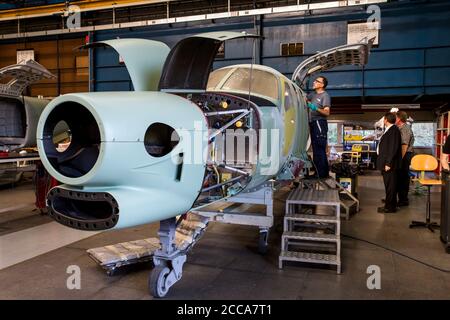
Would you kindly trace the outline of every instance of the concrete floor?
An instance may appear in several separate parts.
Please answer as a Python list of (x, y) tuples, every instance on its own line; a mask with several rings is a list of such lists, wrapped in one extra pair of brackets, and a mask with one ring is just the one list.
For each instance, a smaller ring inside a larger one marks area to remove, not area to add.
[[(282, 270), (278, 269), (278, 256), (280, 248), (281, 219), (284, 209), (284, 199), (288, 192), (281, 192), (276, 195), (276, 222), (269, 239), (270, 245), (268, 253), (264, 256), (256, 254), (257, 228), (211, 223), (205, 235), (189, 254), (182, 280), (172, 288), (167, 299), (450, 299), (450, 274), (433, 269), (391, 252), (369, 244), (343, 237), (342, 248), (343, 274), (337, 276), (334, 268), (325, 268), (293, 263), (288, 263)], [(140, 239), (156, 235), (158, 223), (117, 231), (103, 232), (0, 270), (0, 299), (151, 299), (147, 291), (147, 278), (151, 266), (144, 265), (129, 272), (110, 277), (86, 255), (86, 249), (132, 240)], [(439, 238), (439, 232), (433, 233), (425, 229), (410, 230), (408, 226), (411, 219), (423, 220), (426, 197), (410, 195), (410, 208), (402, 208), (397, 214), (377, 214), (376, 209), (384, 195), (381, 176), (360, 176), (359, 194), (361, 201), (361, 210), (348, 221), (342, 220), (342, 233), (375, 242), (436, 266), (450, 270), (450, 255), (446, 254)], [(49, 219), (32, 211), (32, 205), (15, 210), (14, 205), (33, 202), (33, 195), (28, 184), (12, 190), (0, 190), (0, 208), (13, 208), (7, 212), (0, 212), (0, 243), (6, 235), (30, 228), (30, 224), (49, 224)], [(69, 275), (65, 272), (70, 264), (81, 267), (81, 290), (68, 290), (65, 284)], [(369, 290), (366, 284), (368, 276), (367, 269), (371, 264), (381, 267), (381, 290)], [(433, 220), (439, 221), (440, 195), (436, 191), (432, 198)]]

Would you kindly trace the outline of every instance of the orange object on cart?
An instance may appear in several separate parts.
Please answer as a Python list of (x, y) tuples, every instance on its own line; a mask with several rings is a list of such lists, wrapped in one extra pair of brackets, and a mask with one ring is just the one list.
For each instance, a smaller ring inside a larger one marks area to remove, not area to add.
[(42, 164), (41, 162), (36, 162), (36, 170), (34, 182), (35, 182), (35, 192), (36, 200), (35, 204), (38, 209), (42, 212), (46, 209), (46, 199), (48, 191), (60, 183), (50, 175)]

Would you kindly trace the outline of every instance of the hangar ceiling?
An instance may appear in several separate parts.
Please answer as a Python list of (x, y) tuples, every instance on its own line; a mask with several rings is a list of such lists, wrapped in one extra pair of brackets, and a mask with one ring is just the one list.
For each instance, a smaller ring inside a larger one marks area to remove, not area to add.
[[(143, 22), (165, 19), (174, 19), (182, 17), (205, 15), (203, 19), (215, 19), (205, 16), (208, 15), (229, 13), (230, 17), (293, 11), (303, 12), (307, 15), (325, 10), (336, 10), (350, 6), (357, 6), (389, 1), (387, 0), (348, 0), (344, 1), (316, 0), (291, 0), (275, 1), (253, 0), (182, 0), (173, 0), (169, 1), (151, 0), (147, 1), (129, 0), (114, 1), (108, 0), (78, 1), (69, 1), (65, 2), (57, 0), (58, 1), (44, 1), (52, 4), (45, 5), (29, 6), (33, 3), (39, 3), (43, 1), (24, 1), (17, 4), (15, 8), (2, 7), (0, 1), (0, 25), (1, 35), (26, 33), (50, 30), (64, 29), (64, 19), (71, 12), (70, 5), (77, 5), (81, 12), (81, 27), (88, 27), (114, 24), (116, 29), (120, 23)], [(252, 10), (267, 10), (263, 11), (245, 12)], [(203, 20), (199, 16), (197, 20)]]

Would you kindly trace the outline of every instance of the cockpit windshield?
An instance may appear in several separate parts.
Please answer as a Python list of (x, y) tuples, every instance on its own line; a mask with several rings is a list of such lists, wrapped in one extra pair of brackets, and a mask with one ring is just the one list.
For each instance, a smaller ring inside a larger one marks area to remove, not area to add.
[[(279, 95), (278, 80), (276, 76), (269, 72), (257, 69), (252, 69), (245, 67), (237, 67), (223, 84), (219, 84), (223, 78), (230, 70), (230, 68), (219, 69), (211, 73), (209, 79), (207, 87), (207, 91), (216, 90), (226, 90), (235, 91), (243, 93), (247, 93), (250, 91), (251, 93), (266, 97), (269, 97), (275, 100), (279, 100)], [(250, 74), (252, 74), (252, 80), (250, 86)]]

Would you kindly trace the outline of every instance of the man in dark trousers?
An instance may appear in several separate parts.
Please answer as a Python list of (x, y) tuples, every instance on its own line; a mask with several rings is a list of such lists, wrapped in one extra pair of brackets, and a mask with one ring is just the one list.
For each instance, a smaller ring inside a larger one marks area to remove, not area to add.
[(398, 111), (396, 114), (396, 125), (399, 129), (401, 134), (401, 148), (402, 158), (401, 165), (397, 172), (397, 183), (398, 205), (400, 207), (409, 205), (408, 195), (410, 182), (409, 169), (413, 155), (414, 135), (410, 125), (406, 123), (408, 118), (407, 112), (402, 111)]
[(313, 152), (313, 160), (316, 171), (317, 169), (316, 176), (319, 178), (327, 178), (329, 175), (329, 168), (326, 150), (327, 146), (327, 135), (328, 129), (327, 118), (330, 114), (330, 106), (331, 104), (330, 97), (325, 90), (328, 83), (327, 78), (320, 76), (314, 80), (313, 86), (314, 92), (308, 94), (307, 101), (307, 106), (311, 109), (309, 121), (311, 141)]
[(397, 171), (400, 167), (401, 163), (401, 135), (398, 127), (394, 125), (396, 121), (396, 115), (390, 112), (385, 114), (384, 119), (385, 132), (381, 138), (377, 150), (378, 155), (377, 160), (377, 168), (381, 171), (385, 187), (386, 198), (385, 199), (385, 206), (377, 208), (379, 213), (395, 213), (397, 205), (397, 186), (396, 188)]

